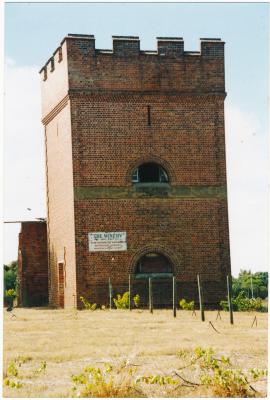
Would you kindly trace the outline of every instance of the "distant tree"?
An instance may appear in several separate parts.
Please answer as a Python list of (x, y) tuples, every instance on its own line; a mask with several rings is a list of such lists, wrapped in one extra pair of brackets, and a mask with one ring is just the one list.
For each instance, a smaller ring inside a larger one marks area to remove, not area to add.
[(253, 293), (253, 297), (259, 297), (265, 299), (268, 295), (268, 272), (257, 272), (252, 274), (250, 270), (241, 270), (237, 278), (233, 278), (232, 283), (232, 287), (233, 297), (237, 297), (240, 293), (240, 292), (244, 292), (245, 295), (250, 298), (252, 296), (251, 283), (252, 281)]
[(16, 261), (12, 261), (10, 264), (6, 265), (4, 265), (4, 290), (14, 289), (15, 290), (17, 286), (17, 274), (18, 262)]
[(256, 289), (257, 293), (256, 292), (257, 297), (265, 298), (268, 297), (268, 272), (258, 272), (253, 275), (253, 284)]

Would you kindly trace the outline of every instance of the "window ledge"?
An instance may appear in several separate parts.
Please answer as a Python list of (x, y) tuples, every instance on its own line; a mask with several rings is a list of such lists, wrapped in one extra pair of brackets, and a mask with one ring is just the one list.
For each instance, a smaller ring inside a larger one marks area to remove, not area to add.
[(157, 279), (171, 278), (173, 277), (173, 273), (140, 273), (135, 275), (135, 279), (150, 279), (148, 278)]
[(170, 184), (166, 182), (154, 182), (140, 183), (142, 182), (134, 183), (133, 181), (133, 186), (137, 188), (170, 188)]
[(150, 197), (162, 196), (163, 197), (168, 197), (171, 190), (170, 184), (166, 183), (138, 183), (133, 185), (133, 191), (139, 195)]

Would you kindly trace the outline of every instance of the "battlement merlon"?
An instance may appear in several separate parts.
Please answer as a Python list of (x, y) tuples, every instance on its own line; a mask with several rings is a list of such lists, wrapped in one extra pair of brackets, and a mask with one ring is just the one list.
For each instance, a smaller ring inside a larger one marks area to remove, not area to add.
[(157, 50), (141, 50), (139, 36), (112, 36), (112, 49), (95, 49), (95, 35), (68, 34), (40, 71), (42, 82), (42, 96), (47, 105), (43, 109), (43, 117), (56, 105), (55, 100), (61, 101), (65, 94), (80, 90), (106, 92), (116, 91), (125, 92), (168, 92), (183, 93), (187, 92), (198, 93), (217, 93), (225, 95), (224, 60), (224, 42), (218, 38), (200, 38), (200, 51), (184, 51), (184, 41), (182, 37), (157, 37)]

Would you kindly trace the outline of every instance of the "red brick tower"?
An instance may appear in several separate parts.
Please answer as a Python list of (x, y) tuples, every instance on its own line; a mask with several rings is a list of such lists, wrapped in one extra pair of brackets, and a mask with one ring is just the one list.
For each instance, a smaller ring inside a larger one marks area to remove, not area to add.
[(128, 290), (128, 276), (131, 275), (133, 291), (140, 294), (143, 302), (147, 302), (148, 277), (153, 277), (154, 304), (162, 306), (170, 304), (172, 295), (172, 275), (177, 279), (177, 298), (197, 299), (196, 275), (200, 273), (204, 288), (204, 300), (211, 307), (226, 296), (226, 275), (230, 273), (229, 239), (227, 207), (224, 120), (224, 100), (226, 95), (224, 81), (224, 43), (219, 39), (201, 39), (200, 52), (186, 52), (182, 38), (157, 38), (157, 51), (141, 51), (139, 37), (113, 37), (113, 50), (95, 50), (95, 38), (90, 35), (68, 35), (41, 70), (42, 84), (42, 120), (45, 126), (47, 187), (49, 268), (49, 296), (51, 305), (64, 307), (80, 306), (79, 295), (101, 304), (108, 304), (108, 278), (111, 278), (114, 294)]

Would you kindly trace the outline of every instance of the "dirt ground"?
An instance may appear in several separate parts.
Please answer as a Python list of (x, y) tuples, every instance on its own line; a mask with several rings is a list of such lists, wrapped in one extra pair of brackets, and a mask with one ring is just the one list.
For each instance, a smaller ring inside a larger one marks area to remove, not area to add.
[[(11, 388), (4, 385), (3, 392), (4, 397), (70, 397), (72, 385), (71, 374), (80, 374), (86, 365), (101, 365), (105, 362), (118, 363), (123, 359), (137, 365), (137, 370), (140, 375), (158, 374), (169, 375), (182, 366), (179, 352), (186, 350), (192, 354), (195, 348), (199, 346), (206, 348), (212, 347), (218, 355), (229, 356), (234, 366), (238, 368), (267, 368), (267, 313), (256, 313), (258, 323), (251, 327), (255, 313), (234, 313), (235, 324), (231, 327), (228, 313), (221, 311), (221, 320), (217, 318), (217, 311), (206, 311), (206, 321), (201, 323), (199, 311), (195, 316), (189, 311), (178, 311), (175, 319), (171, 310), (154, 310), (153, 315), (146, 310), (138, 310), (126, 311), (122, 310), (90, 311), (34, 309), (23, 309), (17, 308), (11, 314), (4, 310), (4, 375), (12, 361), (21, 356), (22, 361), (16, 380), (22, 383), (22, 388)], [(150, 393), (145, 392), (145, 396), (156, 397), (165, 397), (164, 387), (151, 384)], [(257, 384), (259, 389), (265, 392), (266, 382)], [(46, 369), (39, 371), (39, 366), (46, 360)], [(208, 322), (211, 321), (217, 333)], [(194, 397), (192, 393), (186, 397)]]

